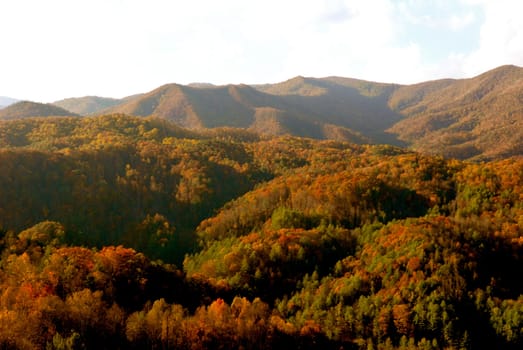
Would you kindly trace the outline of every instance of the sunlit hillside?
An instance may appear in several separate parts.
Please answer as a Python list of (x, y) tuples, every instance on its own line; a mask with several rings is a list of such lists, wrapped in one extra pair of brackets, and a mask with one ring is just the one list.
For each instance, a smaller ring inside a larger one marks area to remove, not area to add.
[(94, 115), (118, 113), (142, 117), (151, 116), (171, 121), (184, 128), (199, 130), (226, 127), (241, 128), (265, 136), (278, 136), (287, 135), (324, 140), (346, 141), (359, 144), (386, 144), (405, 147), (422, 153), (472, 161), (496, 160), (523, 154), (523, 106), (523, 67), (503, 66), (469, 79), (446, 79), (410, 85), (386, 84), (341, 77), (312, 78), (299, 76), (280, 83), (248, 86), (244, 84), (219, 86), (201, 83), (187, 85), (167, 84), (151, 91), (121, 99), (94, 97), (69, 98), (50, 105), (25, 102), (12, 105), (0, 111), (0, 119), (12, 119), (28, 117), (74, 115)]
[[(114, 114), (95, 117), (65, 117), (27, 118), (0, 122), (0, 347), (8, 349), (147, 349), (421, 349), (521, 349), (523, 340), (523, 159), (512, 158), (484, 163), (471, 163), (423, 154), (388, 145), (360, 145), (342, 141), (309, 139), (286, 135), (270, 136), (239, 128), (223, 127), (196, 131), (185, 129), (162, 117), (136, 117)], [(242, 100), (246, 94), (266, 96), (249, 88), (238, 92), (224, 87), (220, 93)], [(381, 96), (381, 89), (368, 95)]]

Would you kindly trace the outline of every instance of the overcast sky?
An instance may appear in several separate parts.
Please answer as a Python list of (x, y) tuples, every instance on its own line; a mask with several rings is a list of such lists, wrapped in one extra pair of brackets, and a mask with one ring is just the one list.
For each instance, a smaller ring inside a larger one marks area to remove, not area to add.
[(166, 83), (210, 82), (216, 84), (241, 83), (270, 83), (283, 81), (298, 75), (317, 77), (334, 75), (382, 82), (411, 83), (447, 77), (459, 78), (470, 77), (504, 64), (523, 66), (523, 1), (516, 0), (204, 0), (5, 0), (0, 3), (0, 95), (43, 102), (49, 102), (68, 97), (94, 95), (118, 98), (137, 93), (146, 92)]

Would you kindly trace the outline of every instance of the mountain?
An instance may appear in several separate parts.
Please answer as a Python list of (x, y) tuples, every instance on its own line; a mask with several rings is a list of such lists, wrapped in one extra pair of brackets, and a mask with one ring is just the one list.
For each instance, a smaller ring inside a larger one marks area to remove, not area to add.
[(173, 121), (181, 126), (192, 129), (223, 127), (238, 127), (269, 135), (288, 134), (319, 139), (345, 140), (357, 143), (382, 143), (410, 147), (424, 153), (436, 154), (463, 159), (485, 160), (501, 158), (523, 154), (523, 69), (515, 66), (503, 66), (470, 79), (446, 79), (410, 85), (387, 84), (340, 77), (312, 78), (299, 76), (277, 84), (216, 86), (209, 84), (193, 84), (189, 86), (174, 84), (165, 85), (148, 93), (131, 97), (121, 104), (103, 111), (109, 113), (117, 112), (137, 116), (153, 115)]
[[(290, 135), (319, 139), (330, 139), (361, 144), (376, 143), (408, 147), (424, 153), (441, 155), (460, 159), (481, 160), (499, 159), (523, 154), (523, 68), (512, 66), (503, 66), (469, 79), (445, 79), (410, 85), (387, 84), (340, 77), (314, 78), (299, 76), (280, 83), (248, 86), (244, 84), (219, 86), (203, 83), (195, 83), (188, 85), (168, 84), (146, 93), (130, 96), (121, 100), (96, 97), (73, 98), (55, 102), (57, 106), (81, 115), (122, 113), (134, 116), (154, 116), (172, 121), (182, 127), (195, 130), (223, 127), (242, 128), (263, 135)], [(21, 116), (36, 115), (72, 115), (66, 111), (37, 111), (21, 113)], [(3, 109), (0, 118), (16, 118), (19, 114)]]
[(0, 109), (4, 108), (14, 103), (18, 102), (18, 100), (13, 98), (2, 96), (0, 96)]
[(194, 129), (221, 127), (225, 126), (244, 128), (264, 134), (273, 135), (289, 134), (320, 139), (330, 138), (363, 143), (371, 142), (396, 143), (391, 135), (383, 132), (403, 117), (387, 106), (388, 95), (397, 87), (395, 85), (374, 83), (334, 77), (322, 79), (298, 77), (280, 84), (257, 86), (240, 85), (212, 86), (201, 84), (197, 87), (174, 84), (165, 85), (159, 88), (104, 111), (106, 113), (123, 113), (136, 116), (145, 116), (152, 115), (171, 120), (184, 127)]
[(188, 84), (189, 87), (200, 88), (209, 88), (216, 87), (216, 85), (210, 83), (200, 82), (196, 82)]
[(27, 101), (22, 101), (11, 105), (4, 109), (0, 110), (0, 120), (18, 119), (22, 118), (33, 117), (64, 116), (78, 116), (78, 115), (69, 111), (54, 105), (50, 104), (46, 104)]
[(84, 96), (86, 97), (73, 98), (69, 98), (51, 103), (54, 105), (75, 113), (81, 115), (90, 115), (95, 114), (102, 110), (115, 106), (122, 103), (123, 101), (119, 99), (107, 98), (95, 96)]
[(354, 79), (338, 77), (314, 78), (297, 77), (282, 83), (258, 86), (257, 89), (273, 96), (278, 96), (284, 101), (284, 105), (289, 107), (308, 121), (325, 125), (332, 125), (348, 128), (359, 133), (376, 143), (402, 144), (391, 135), (384, 131), (404, 117), (388, 107), (388, 98), (400, 85), (377, 83)]
[(483, 160), (500, 158), (523, 154), (523, 69), (515, 66), (503, 66), (473, 78), (457, 80), (446, 79), (401, 87), (394, 91), (389, 100), (389, 107), (405, 117), (393, 126), (389, 130), (415, 149), (425, 153), (440, 154), (450, 157)]

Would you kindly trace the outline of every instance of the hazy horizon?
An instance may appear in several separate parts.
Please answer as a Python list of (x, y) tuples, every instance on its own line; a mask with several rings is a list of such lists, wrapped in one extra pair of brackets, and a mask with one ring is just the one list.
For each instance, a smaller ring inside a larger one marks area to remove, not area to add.
[(10, 34), (3, 39), (3, 47), (6, 53), (0, 57), (0, 95), (39, 102), (51, 102), (71, 97), (96, 96), (119, 98), (148, 91), (168, 83), (188, 84), (196, 82), (218, 85), (277, 83), (299, 75), (313, 77), (340, 76), (378, 82), (408, 84), (444, 78), (468, 78), (506, 64), (523, 66), (523, 23), (519, 18), (523, 3), (515, 0), (469, 0), (426, 2), (383, 0), (287, 1), (283, 3), (274, 0), (245, 2), (232, 0), (217, 3), (204, 0), (181, 4), (163, 0), (141, 1), (95, 0), (81, 4), (62, 0), (39, 1), (33, 0), (5, 1), (0, 7), (3, 14), (0, 31)]

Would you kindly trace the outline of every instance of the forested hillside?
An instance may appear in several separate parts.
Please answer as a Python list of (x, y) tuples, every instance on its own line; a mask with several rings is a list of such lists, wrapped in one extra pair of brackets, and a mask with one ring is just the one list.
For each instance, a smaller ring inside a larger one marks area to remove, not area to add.
[(28, 101), (23, 101), (14, 103), (5, 108), (0, 110), (0, 120), (13, 120), (18, 119), (39, 116), (37, 117), (58, 116), (77, 116), (76, 114), (54, 105), (48, 104), (39, 103)]
[(107, 98), (95, 96), (84, 96), (86, 97), (74, 98), (68, 98), (58, 101), (53, 102), (53, 105), (60, 107), (64, 109), (72, 112), (79, 115), (91, 115), (96, 114), (101, 111), (108, 108), (115, 106), (124, 102), (124, 100), (111, 98)]
[(117, 114), (86, 118), (58, 117), (24, 119), (0, 122), (0, 253), (0, 347), (8, 349), (172, 349), (271, 349), (275, 348), (378, 349), (521, 349), (523, 343), (523, 159), (513, 158), (487, 163), (471, 163), (424, 155), (392, 146), (368, 145), (285, 136), (271, 137), (241, 129), (221, 128), (196, 132), (184, 129), (162, 118), (141, 118)]
[(193, 129), (209, 128), (223, 126), (245, 128), (266, 135), (290, 134), (295, 136), (363, 143), (376, 143), (406, 146), (427, 154), (441, 155), (460, 159), (491, 160), (523, 154), (522, 119), (523, 69), (515, 66), (503, 66), (469, 79), (430, 81), (412, 85), (386, 84), (340, 77), (310, 78), (299, 76), (280, 83), (250, 86), (244, 85), (217, 86), (202, 84), (187, 86), (175, 84), (165, 85), (148, 93), (131, 98), (107, 111), (140, 116), (153, 115), (173, 121), (182, 126)]
[(398, 135), (401, 140), (405, 141), (418, 151), (430, 154), (437, 154), (464, 159), (485, 160), (498, 159), (523, 154), (523, 69), (515, 66), (503, 66), (473, 78), (457, 80), (442, 80), (401, 87), (390, 97), (389, 106), (406, 117), (388, 130)]
[(211, 128), (231, 127), (244, 129), (266, 137), (288, 135), (325, 140), (346, 141), (359, 144), (386, 144), (405, 147), (421, 153), (465, 160), (482, 161), (496, 160), (523, 155), (523, 68), (514, 66), (502, 66), (469, 79), (445, 79), (410, 85), (388, 84), (341, 77), (312, 78), (299, 76), (280, 83), (248, 86), (244, 84), (218, 86), (203, 83), (186, 85), (166, 84), (148, 92), (119, 99), (90, 96), (66, 99), (49, 104), (20, 102), (0, 110), (0, 119), (15, 119), (28, 117), (93, 115), (122, 113), (127, 115), (165, 119), (185, 128), (199, 131)]

